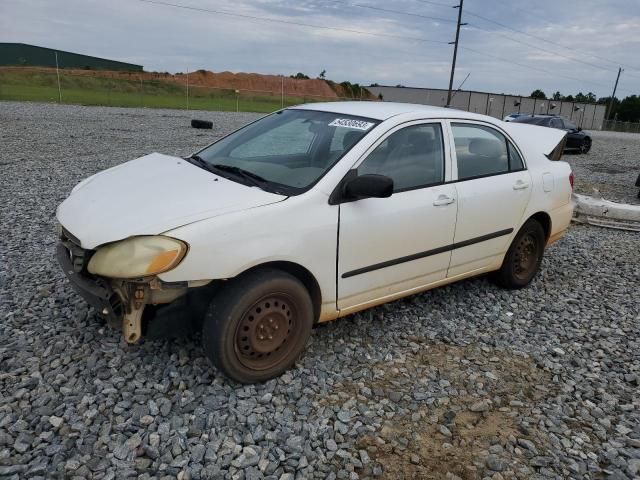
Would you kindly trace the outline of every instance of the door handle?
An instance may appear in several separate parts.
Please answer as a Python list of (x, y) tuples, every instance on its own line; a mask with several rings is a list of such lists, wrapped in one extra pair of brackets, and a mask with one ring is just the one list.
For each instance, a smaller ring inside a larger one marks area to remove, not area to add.
[(442, 206), (452, 204), (455, 200), (454, 198), (447, 195), (439, 195), (435, 201), (434, 199), (433, 205), (436, 206)]
[(521, 180), (519, 180), (513, 185), (513, 189), (516, 190), (521, 190), (525, 189), (529, 187), (529, 183)]

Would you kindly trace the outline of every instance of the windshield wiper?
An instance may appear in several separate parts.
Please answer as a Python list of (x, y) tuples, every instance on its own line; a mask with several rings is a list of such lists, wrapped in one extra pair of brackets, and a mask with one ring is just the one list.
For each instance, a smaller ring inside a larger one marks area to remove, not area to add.
[(253, 172), (248, 171), (236, 166), (232, 166), (223, 164), (212, 164), (211, 167), (222, 171), (232, 173), (249, 180), (255, 185), (259, 186), (260, 185), (269, 181)]
[(271, 182), (260, 176), (254, 173), (235, 166), (220, 164), (210, 164), (197, 154), (195, 154), (185, 159), (192, 163), (212, 173), (219, 173), (221, 172), (230, 173), (247, 181), (255, 186), (261, 187)]
[(203, 158), (196, 154), (189, 156), (185, 158), (185, 159), (198, 166), (210, 172), (215, 173), (214, 169), (211, 164), (210, 164), (203, 159)]

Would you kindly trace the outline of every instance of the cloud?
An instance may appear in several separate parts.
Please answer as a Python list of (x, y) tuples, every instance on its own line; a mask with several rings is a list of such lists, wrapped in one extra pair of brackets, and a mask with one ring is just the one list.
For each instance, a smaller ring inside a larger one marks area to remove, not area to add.
[[(378, 83), (442, 88), (447, 87), (452, 48), (446, 43), (454, 39), (455, 23), (429, 19), (424, 16), (456, 20), (456, 9), (409, 0), (254, 0), (165, 0), (171, 3), (253, 17), (272, 19), (268, 21), (146, 3), (139, 0), (67, 0), (61, 3), (42, 0), (1, 0), (0, 5), (0, 41), (29, 43), (142, 64), (147, 70), (172, 71), (203, 69), (289, 74), (301, 71), (313, 77), (326, 68), (328, 77), (338, 81), (347, 80), (363, 84)], [(555, 0), (466, 0), (463, 20), (470, 24), (461, 31), (461, 45), (475, 50), (460, 50), (455, 81), (456, 86), (470, 72), (465, 88), (526, 95), (538, 87), (549, 93), (558, 90), (567, 94), (591, 90), (600, 96), (609, 96), (619, 63), (626, 66), (620, 84), (621, 94), (640, 93), (640, 60), (636, 60), (640, 41), (640, 3), (623, 0), (568, 0), (562, 3)], [(375, 8), (397, 10), (418, 16), (383, 12)], [(320, 25), (334, 29), (316, 29), (292, 23)], [(453, 4), (455, 0), (441, 0)]]

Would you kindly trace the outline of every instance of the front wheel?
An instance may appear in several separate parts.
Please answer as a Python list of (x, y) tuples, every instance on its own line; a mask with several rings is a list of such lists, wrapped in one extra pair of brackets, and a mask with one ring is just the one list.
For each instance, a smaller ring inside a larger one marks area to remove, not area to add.
[(540, 223), (533, 219), (529, 219), (522, 227), (515, 237), (506, 254), (502, 265), (500, 269), (491, 276), (494, 282), (500, 286), (511, 289), (519, 289), (528, 285), (535, 276), (539, 269), (543, 256), (545, 241), (545, 233)]
[(314, 317), (312, 303), (308, 292), (302, 283), (288, 273), (275, 270), (263, 270), (249, 273), (231, 281), (218, 292), (212, 301), (204, 320), (203, 329), (203, 345), (205, 353), (211, 362), (229, 378), (242, 383), (261, 382), (278, 376), (291, 367), (303, 350), (311, 331)]
[(583, 139), (583, 140), (580, 147), (580, 152), (581, 154), (585, 154), (589, 152), (591, 148), (592, 144), (591, 138), (587, 137)]

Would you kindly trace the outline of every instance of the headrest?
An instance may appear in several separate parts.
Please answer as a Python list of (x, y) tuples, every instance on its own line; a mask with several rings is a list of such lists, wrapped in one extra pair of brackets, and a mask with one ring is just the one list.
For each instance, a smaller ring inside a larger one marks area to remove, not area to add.
[(344, 150), (348, 150), (350, 148), (358, 141), (362, 134), (360, 132), (353, 130), (352, 130), (344, 134), (342, 145)]
[(433, 133), (426, 131), (413, 131), (409, 133), (407, 140), (409, 144), (413, 146), (419, 146), (426, 147), (430, 146), (433, 141)]
[(503, 152), (503, 147), (500, 142), (496, 138), (496, 140), (484, 138), (473, 138), (469, 144), (469, 152), (473, 154), (483, 155), (489, 157), (500, 157)]

